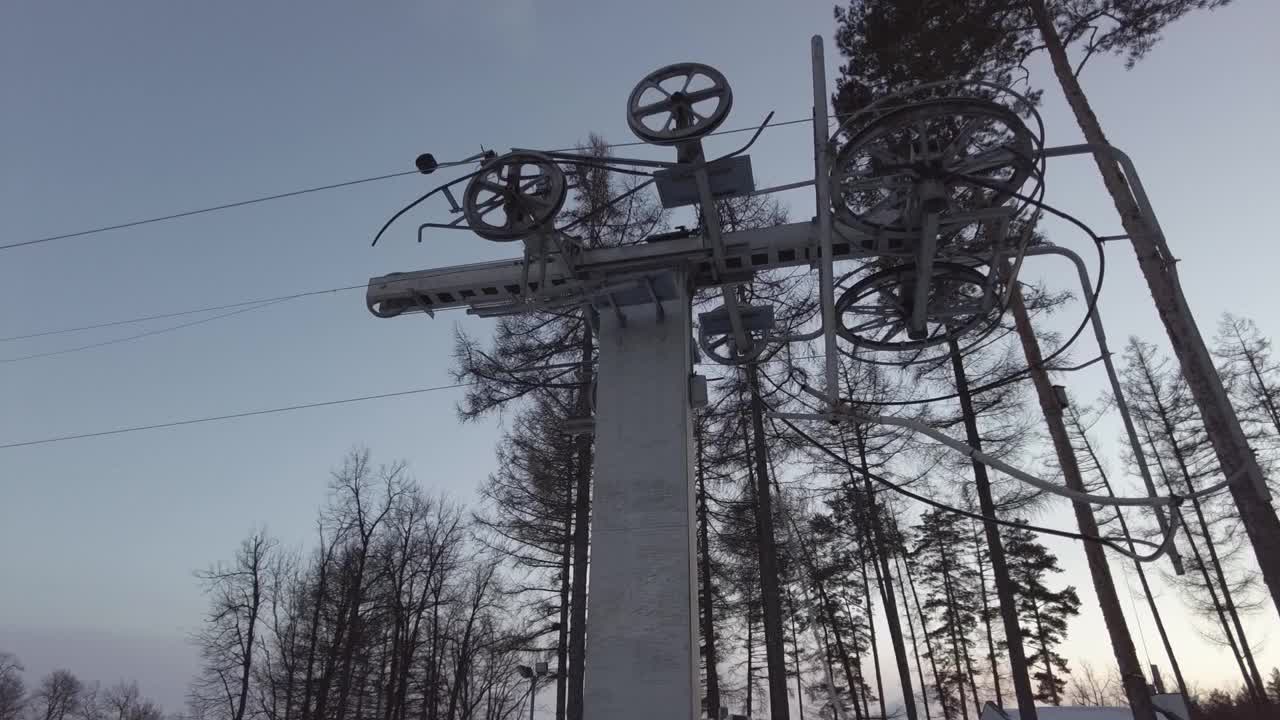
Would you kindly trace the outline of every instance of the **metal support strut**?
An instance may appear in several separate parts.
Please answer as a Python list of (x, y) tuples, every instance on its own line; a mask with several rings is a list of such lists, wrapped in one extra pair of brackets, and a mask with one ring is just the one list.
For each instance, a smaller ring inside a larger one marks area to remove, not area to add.
[(813, 126), (815, 169), (815, 186), (817, 238), (819, 247), (819, 280), (825, 360), (825, 389), (829, 408), (834, 409), (838, 402), (839, 392), (837, 368), (838, 360), (834, 289), (834, 264), (832, 234), (832, 215), (829, 178), (830, 174), (827, 96), (823, 43), (821, 35), (814, 35), (811, 40), (811, 56), (813, 79)]

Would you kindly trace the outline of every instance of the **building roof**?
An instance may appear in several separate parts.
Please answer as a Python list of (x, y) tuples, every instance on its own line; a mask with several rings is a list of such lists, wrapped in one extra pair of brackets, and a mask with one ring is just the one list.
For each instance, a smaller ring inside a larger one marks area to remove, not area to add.
[[(1134, 716), (1128, 708), (1059, 706), (1060, 707), (1037, 707), (1036, 712), (1039, 720), (1134, 720)], [(1006, 716), (1010, 720), (1020, 720), (1020, 712), (1015, 709), (1004, 710), (1003, 714), (992, 705), (987, 705), (979, 720), (1005, 720)]]
[[(1035, 708), (1039, 720), (1134, 720), (1134, 716), (1128, 707), (1047, 706)], [(1185, 700), (1178, 694), (1156, 694), (1151, 697), (1158, 710), (1158, 715), (1162, 714), (1170, 720), (1186, 720), (1189, 716)], [(984, 707), (979, 720), (1020, 720), (1020, 712), (1015, 709), (1002, 710), (989, 701)]]

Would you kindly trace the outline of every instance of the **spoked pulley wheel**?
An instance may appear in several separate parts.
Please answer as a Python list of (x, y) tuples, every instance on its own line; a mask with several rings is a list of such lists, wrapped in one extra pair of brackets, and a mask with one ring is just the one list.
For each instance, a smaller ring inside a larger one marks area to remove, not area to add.
[(740, 348), (734, 341), (732, 335), (709, 336), (700, 334), (698, 339), (700, 348), (710, 359), (719, 364), (731, 366), (748, 364), (758, 360), (769, 346), (770, 338), (768, 332), (749, 332), (747, 348)]
[(551, 227), (567, 196), (567, 182), (563, 170), (549, 157), (540, 153), (521, 151), (502, 155), (487, 163), (467, 185), (462, 203), (465, 220), (472, 231), (484, 238), (496, 241), (515, 241)]
[[(703, 352), (711, 359), (721, 365), (742, 365), (754, 362), (773, 346), (776, 350), (773, 334), (775, 325), (774, 310), (770, 305), (751, 305), (744, 303), (737, 303), (734, 308), (724, 305), (698, 315), (698, 343)], [(735, 327), (742, 331), (742, 343), (736, 341)]]
[(673, 145), (703, 137), (718, 127), (728, 115), (732, 105), (732, 92), (724, 75), (714, 68), (701, 63), (679, 63), (664, 67), (651, 73), (638, 83), (629, 96), (627, 110), (627, 122), (634, 134), (645, 142), (661, 145)]
[(943, 230), (972, 217), (975, 212), (1002, 205), (1025, 183), (1034, 168), (1034, 137), (1016, 113), (997, 103), (973, 98), (946, 98), (921, 102), (886, 113), (854, 135), (837, 155), (831, 178), (833, 204), (839, 220), (869, 233), (917, 235), (928, 213), (937, 213)]
[[(844, 339), (863, 348), (881, 351), (910, 351), (932, 346), (963, 335), (989, 322), (995, 314), (995, 291), (984, 274), (971, 267), (954, 263), (934, 262), (929, 279), (922, 279), (913, 263), (903, 264), (875, 272), (854, 283), (836, 302), (835, 310), (838, 319), (837, 332)], [(922, 281), (930, 282), (923, 332), (911, 334), (910, 327), (917, 284)]]

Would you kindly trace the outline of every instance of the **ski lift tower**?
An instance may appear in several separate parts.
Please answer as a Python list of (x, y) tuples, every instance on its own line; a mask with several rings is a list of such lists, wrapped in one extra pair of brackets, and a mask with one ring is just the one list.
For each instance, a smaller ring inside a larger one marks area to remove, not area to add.
[[(899, 177), (877, 175), (857, 157), (831, 158), (822, 40), (812, 38), (814, 179), (756, 190), (747, 151), (766, 125), (742, 149), (708, 161), (701, 141), (727, 118), (734, 98), (721, 72), (694, 62), (667, 66), (646, 76), (628, 96), (627, 124), (643, 141), (676, 149), (674, 163), (518, 149), (486, 160), (479, 170), (440, 187), (458, 220), (421, 226), (470, 230), (488, 240), (523, 244), (522, 258), (380, 276), (369, 281), (366, 306), (378, 318), (460, 307), (482, 317), (553, 310), (584, 312), (598, 338), (597, 396), (594, 405), (595, 456), (584, 717), (617, 720), (699, 717), (699, 679), (692, 431), (692, 412), (705, 398), (705, 385), (692, 370), (696, 351), (690, 301), (698, 290), (719, 292), (723, 304), (699, 317), (696, 343), (710, 360), (731, 366), (756, 362), (768, 347), (821, 337), (826, 351), (825, 381), (817, 393), (828, 412), (836, 412), (837, 337), (877, 349), (930, 345), (990, 323), (1001, 307), (996, 269), (1022, 250), (1004, 242), (1007, 194), (957, 189), (947, 173), (982, 172), (989, 182), (1021, 184), (1029, 151), (1019, 123), (1008, 114), (947, 104), (909, 122), (913, 129), (929, 123), (970, 128), (942, 146), (922, 136), (909, 144), (910, 161), (936, 174), (903, 191)], [(698, 205), (701, 232), (617, 248), (585, 248), (555, 220), (572, 184), (573, 168), (600, 166), (646, 168), (665, 208)], [(741, 303), (735, 289), (762, 271), (804, 265), (819, 269), (820, 327), (802, 335), (787, 335), (775, 327), (773, 309)], [(817, 208), (811, 221), (725, 233), (716, 200), (813, 185)], [(888, 258), (877, 271), (836, 298), (835, 262)], [(977, 222), (989, 228), (984, 247), (989, 256), (974, 261), (978, 240), (954, 241), (954, 230)], [(897, 139), (877, 135), (859, 145), (880, 169)], [(464, 180), (468, 182), (460, 204), (448, 188)], [(988, 146), (966, 150), (978, 138)]]

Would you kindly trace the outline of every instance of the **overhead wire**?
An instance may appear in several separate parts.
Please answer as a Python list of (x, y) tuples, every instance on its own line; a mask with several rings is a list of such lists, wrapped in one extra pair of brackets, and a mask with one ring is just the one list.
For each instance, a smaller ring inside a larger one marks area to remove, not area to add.
[[(99, 233), (228, 209), (316, 192), (411, 175), (421, 173), (417, 169), (385, 174), (265, 196), (161, 216), (25, 241), (0, 245), (0, 250)], [(367, 281), (351, 285), (209, 306), (179, 311), (153, 314), (65, 328), (51, 329), (0, 337), (0, 343), (97, 329), (237, 308), (263, 303), (366, 288)], [(759, 125), (716, 131), (708, 135), (726, 135), (762, 131)], [(811, 122), (811, 117), (779, 122), (769, 122), (767, 128), (774, 128)], [(643, 141), (607, 144), (608, 148), (649, 145)], [(441, 162), (436, 168), (463, 165), (474, 161)], [(560, 148), (548, 152), (569, 152), (578, 148)], [(631, 194), (640, 188), (636, 188), (627, 194)], [(652, 181), (642, 184), (648, 186)]]
[[(1, 450), (101, 437), (119, 435), (152, 430), (297, 411), (302, 410), (414, 395), (473, 386), (476, 382), (461, 382), (452, 384), (331, 400), (194, 418), (144, 425), (126, 426), (100, 431), (60, 435), (33, 440), (4, 443), (0, 445)], [(747, 411), (743, 410), (738, 412), (717, 412), (711, 416), (742, 415)]]
[[(367, 289), (368, 281), (355, 285), (343, 286), (191, 309), (122, 319), (74, 327), (40, 331), (0, 338), (0, 342), (5, 342), (58, 335), (192, 315), (223, 310), (240, 309), (211, 317), (127, 336), (70, 348), (21, 356), (0, 359), (0, 364), (65, 354), (131, 341), (166, 333), (255, 310), (265, 308), (285, 301), (359, 289)], [(464, 309), (460, 307), (437, 308), (434, 313)]]
[[(77, 231), (29, 239), (0, 245), (0, 251), (97, 234), (226, 210), (329, 190), (337, 189), (413, 175), (422, 174), (418, 169), (387, 173), (263, 196), (163, 215), (85, 229)], [(708, 136), (733, 134), (756, 131), (756, 126), (711, 132)], [(779, 127), (812, 122), (812, 118), (800, 118), (783, 122), (773, 123), (769, 127)], [(607, 144), (608, 148), (630, 147), (650, 144), (642, 141)], [(440, 162), (435, 168), (449, 167), (470, 164), (476, 160)], [(549, 151), (554, 152), (568, 152), (578, 149), (571, 147)]]
[[(77, 237), (224, 210), (327, 190), (340, 188), (421, 173), (417, 169), (384, 174), (318, 186), (160, 216), (1, 245), (0, 250)], [(68, 328), (51, 330), (1, 337), (0, 342), (28, 339), (43, 336), (75, 332), (234, 308), (255, 304), (348, 290), (366, 287), (366, 282), (360, 284), (241, 302), (167, 313), (162, 313)], [(714, 131), (707, 136), (727, 135), (748, 132), (760, 133), (766, 127), (758, 126), (748, 126), (734, 129)], [(811, 117), (777, 122), (765, 121), (768, 129), (813, 122)], [(606, 149), (650, 145), (643, 141), (606, 144)], [(436, 168), (464, 165), (477, 160), (465, 160), (439, 163)], [(835, 114), (830, 121), (836, 124), (841, 117), (850, 117), (858, 113)], [(579, 148), (568, 147), (551, 150), (547, 152), (569, 152)]]
[[(0, 360), (5, 363), (63, 354), (124, 342), (173, 331), (264, 308), (292, 299), (355, 289), (366, 286), (362, 284), (168, 313), (0, 338), (0, 341), (18, 340), (222, 310), (231, 310), (214, 316), (133, 335), (78, 347)], [(473, 383), (457, 383), (448, 385), (197, 418), (147, 425), (131, 426), (96, 432), (57, 436), (38, 440), (0, 444), (0, 449), (6, 449), (249, 417), (461, 388)], [(318, 192), (417, 174), (417, 169), (351, 180), (106, 226), (0, 245), (0, 250), (10, 249), (172, 220)], [(814, 440), (788, 420), (782, 419), (786, 426), (820, 450), (896, 492), (939, 509), (987, 522), (1101, 544), (1128, 555), (1125, 549), (1105, 538), (1005, 521), (946, 505), (907, 490), (877, 475), (858, 468)], [(1098, 247), (1099, 257), (1098, 290), (1101, 288), (1105, 259), (1098, 236), (1080, 221), (1043, 203), (1014, 193), (1016, 197), (1073, 223), (1088, 233)], [(1011, 382), (1030, 372), (1028, 368), (1019, 373), (975, 389), (979, 393)], [(1046, 364), (1066, 350), (1081, 335), (1085, 322), (1070, 339), (1044, 360)], [(1157, 548), (1157, 556), (1172, 540), (1171, 534), (1159, 545), (1142, 540), (1135, 541)], [(759, 131), (755, 126), (711, 133), (715, 135)], [(871, 404), (911, 404), (949, 399), (945, 397), (915, 401)], [(775, 123), (774, 127), (810, 122), (810, 118)], [(609, 144), (610, 148), (647, 145), (643, 142)], [(1084, 322), (1092, 314), (1097, 295), (1096, 290)], [(462, 163), (443, 163), (444, 167)]]
[[(174, 312), (156, 314), (77, 327), (42, 331), (0, 338), (1, 342), (101, 328), (228, 309), (235, 311), (213, 317), (84, 346), (2, 360), (0, 362), (12, 362), (73, 352), (119, 343), (168, 332), (265, 307), (291, 299), (350, 290), (365, 287), (365, 283), (359, 284)], [(104, 232), (223, 210), (311, 193), (416, 174), (417, 170), (386, 174), (314, 187), (135, 221), (3, 245), (0, 250)], [(1081, 222), (1036, 200), (1013, 193), (1014, 197), (1034, 204), (1077, 225), (1098, 242), (1096, 234)], [(713, 132), (708, 135), (725, 135), (746, 132), (760, 133), (765, 126), (749, 126), (741, 128)], [(778, 127), (812, 122), (811, 117), (772, 123), (766, 120), (767, 127)], [(1069, 341), (1047, 358), (1046, 362), (1065, 350), (1080, 333), (1078, 329)], [(648, 145), (642, 141), (608, 144), (609, 148)], [(976, 389), (982, 391), (1015, 379), (1011, 377)], [(475, 160), (441, 163), (438, 168), (466, 164)], [(1098, 283), (1101, 288), (1103, 256), (1099, 242), (1100, 265)], [(360, 400), (351, 399), (321, 404), (334, 404)], [(927, 399), (899, 404), (912, 404), (931, 401)], [(183, 422), (206, 422), (221, 417)], [(265, 412), (278, 412), (299, 407), (278, 409)], [(554, 152), (570, 151), (576, 148), (565, 148)], [(258, 412), (225, 417), (242, 417)], [(69, 436), (61, 439), (73, 439), (81, 436)], [(0, 448), (20, 446), (11, 444)], [(150, 429), (150, 426), (135, 429)], [(115, 434), (110, 431), (100, 434)]]
[[(38, 439), (0, 444), (1, 450), (101, 437), (252, 417), (429, 393), (472, 386), (473, 382), (460, 383), (277, 407), (143, 425), (126, 426), (100, 431), (61, 435)], [(1150, 556), (1138, 556), (1110, 539), (1022, 523), (1007, 521), (954, 507), (913, 492), (876, 474), (859, 468), (826, 447), (785, 418), (769, 417), (776, 433), (776, 420), (780, 419), (792, 431), (812, 446), (853, 470), (885, 486), (892, 491), (935, 508), (981, 521), (1072, 539), (1098, 543), (1135, 560), (1146, 561), (1157, 558), (1164, 553), (1173, 542), (1174, 533), (1168, 534), (1160, 544), (1129, 537), (1130, 542), (1143, 544), (1156, 549)]]
[(374, 400), (408, 396), (466, 387), (475, 383), (457, 383), (448, 385), (437, 386), (332, 400), (263, 409), (144, 425), (127, 426), (101, 431), (53, 436), (41, 439), (0, 444), (0, 450), (39, 445), (152, 430), (288, 412), (323, 407), (348, 404)]
[(4, 244), (0, 244), (0, 250), (4, 250), (101, 233), (225, 210), (328, 190), (342, 188), (416, 174), (418, 170), (410, 170), (384, 174), (275, 194), (148, 218), (72, 232)]
[(153, 314), (101, 322), (87, 325), (37, 331), (23, 334), (0, 337), (0, 342), (6, 342), (113, 327), (117, 326), (186, 316), (208, 312), (213, 312), (261, 304), (366, 288), (368, 281), (357, 284), (235, 302), (177, 311)]
[(122, 337), (74, 347), (8, 358), (0, 359), (0, 364), (5, 364), (72, 353), (112, 345), (119, 344), (166, 333), (261, 309), (285, 302), (285, 298), (234, 310), (209, 317)]

